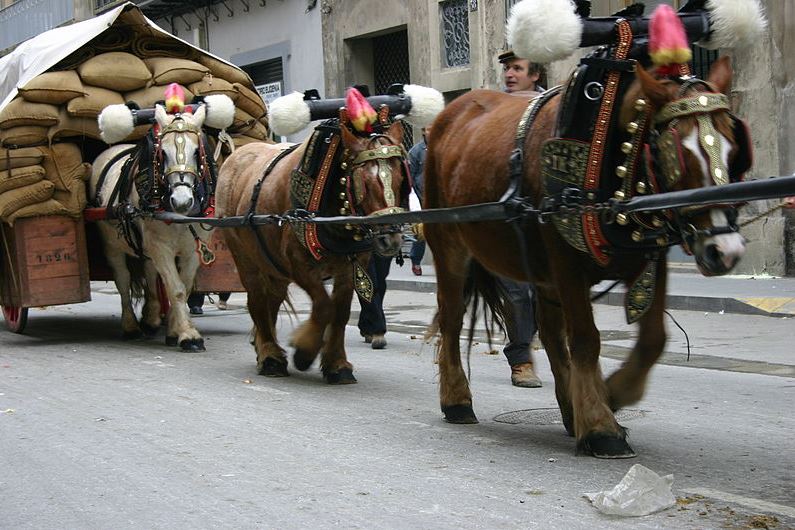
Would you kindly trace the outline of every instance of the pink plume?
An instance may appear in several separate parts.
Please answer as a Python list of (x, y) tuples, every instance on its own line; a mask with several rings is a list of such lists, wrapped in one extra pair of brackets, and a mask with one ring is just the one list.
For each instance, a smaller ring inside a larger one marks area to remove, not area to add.
[(183, 88), (177, 83), (170, 83), (165, 91), (165, 106), (167, 112), (173, 114), (182, 112), (185, 107), (185, 93)]
[(651, 18), (649, 28), (649, 53), (653, 62), (658, 68), (658, 73), (665, 75), (676, 74), (679, 70), (679, 65), (688, 63), (693, 55), (688, 42), (684, 26), (676, 13), (671, 6), (664, 4), (657, 7)]

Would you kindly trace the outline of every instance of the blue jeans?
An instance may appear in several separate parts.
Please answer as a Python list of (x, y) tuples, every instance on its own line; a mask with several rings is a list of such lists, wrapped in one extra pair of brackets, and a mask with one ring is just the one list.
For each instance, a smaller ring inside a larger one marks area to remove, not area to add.
[(497, 277), (508, 295), (507, 299), (509, 312), (506, 316), (506, 322), (508, 342), (504, 348), (503, 352), (511, 366), (533, 361), (530, 349), (533, 338), (537, 331), (534, 302), (533, 300), (534, 292), (531, 284), (518, 282), (504, 278)]
[(413, 242), (410, 251), (409, 255), (412, 265), (420, 265), (424, 256), (426, 248), (426, 242), (418, 240)]

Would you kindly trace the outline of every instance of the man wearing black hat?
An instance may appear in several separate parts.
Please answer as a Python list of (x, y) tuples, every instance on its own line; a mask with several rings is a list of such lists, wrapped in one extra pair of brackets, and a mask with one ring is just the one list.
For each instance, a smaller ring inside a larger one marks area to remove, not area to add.
[[(508, 341), (503, 351), (511, 367), (511, 381), (514, 386), (534, 388), (541, 387), (542, 383), (534, 371), (531, 348), (533, 339), (537, 332), (533, 298), (534, 294), (532, 285), (499, 277), (499, 279), (508, 296), (511, 312), (506, 322)], [(540, 94), (544, 89), (537, 84), (542, 72), (542, 65), (515, 56), (514, 51), (510, 50), (497, 56), (503, 67), (503, 76), (506, 92), (518, 96), (532, 98)]]

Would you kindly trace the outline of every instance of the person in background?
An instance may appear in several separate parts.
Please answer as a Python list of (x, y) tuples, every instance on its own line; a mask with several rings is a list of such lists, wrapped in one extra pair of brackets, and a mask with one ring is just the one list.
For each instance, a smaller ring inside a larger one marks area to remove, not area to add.
[[(190, 314), (197, 315), (203, 314), (203, 306), (205, 298), (205, 294), (200, 292), (193, 292), (188, 296), (187, 303)], [(224, 310), (228, 309), (227, 302), (231, 295), (231, 292), (223, 292), (218, 293), (219, 299), (216, 306), (219, 310)]]
[[(534, 302), (533, 298), (535, 294), (531, 284), (498, 277), (507, 295), (511, 311), (506, 324), (508, 340), (503, 352), (511, 368), (511, 380), (513, 385), (518, 387), (537, 388), (542, 386), (542, 382), (535, 373), (532, 358), (531, 346), (537, 331)], [(506, 92), (516, 96), (533, 98), (545, 90), (537, 84), (543, 71), (541, 65), (516, 56), (513, 51), (509, 50), (499, 55), (498, 59), (503, 68), (503, 77)]]
[(386, 279), (389, 273), (393, 257), (380, 256), (373, 251), (367, 268), (367, 272), (373, 283), (374, 292), (371, 302), (367, 301), (357, 294), (361, 308), (358, 323), (359, 332), (364, 338), (365, 343), (371, 344), (372, 349), (384, 349), (388, 343), (385, 338), (386, 328), (386, 321), (383, 309), (383, 305), (387, 284)]
[[(426, 155), (428, 134), (430, 130), (430, 126), (422, 128), (422, 140), (414, 145), (408, 152), (408, 162), (414, 191), (421, 204), (423, 199), (423, 171)], [(426, 245), (424, 240), (417, 238), (412, 244), (409, 256), (412, 264), (411, 269), (414, 275), (418, 276), (422, 275), (421, 263), (425, 253)]]

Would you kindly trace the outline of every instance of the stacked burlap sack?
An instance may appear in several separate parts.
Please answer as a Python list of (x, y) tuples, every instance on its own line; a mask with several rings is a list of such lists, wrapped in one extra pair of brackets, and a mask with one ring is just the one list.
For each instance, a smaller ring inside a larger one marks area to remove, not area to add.
[[(171, 42), (139, 38), (134, 41), (117, 45), (131, 51), (109, 51), (97, 54), (77, 51), (46, 73), (41, 74), (19, 89), (19, 95), (0, 112), (0, 142), (2, 149), (0, 180), (0, 220), (10, 222), (21, 217), (57, 214), (80, 216), (85, 205), (85, 182), (91, 167), (83, 163), (81, 147), (87, 138), (100, 140), (97, 116), (108, 105), (135, 102), (140, 108), (149, 108), (163, 99), (166, 87), (175, 81), (184, 87), (187, 102), (195, 95), (226, 94), (236, 103), (235, 123), (228, 131), (238, 145), (268, 139), (267, 107), (252, 87), (251, 80), (245, 73), (225, 63), (197, 53), (184, 46), (171, 48)], [(138, 126), (125, 141), (136, 141), (145, 135), (150, 126)]]

